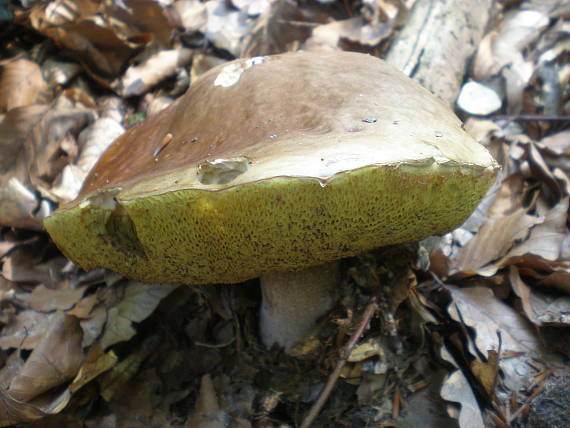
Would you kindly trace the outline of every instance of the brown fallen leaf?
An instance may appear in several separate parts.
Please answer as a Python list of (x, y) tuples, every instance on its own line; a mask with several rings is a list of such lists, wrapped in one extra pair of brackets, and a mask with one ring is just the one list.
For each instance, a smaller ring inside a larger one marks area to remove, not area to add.
[(108, 402), (112, 401), (114, 397), (120, 394), (125, 394), (127, 388), (129, 383), (134, 377), (140, 369), (141, 365), (151, 354), (159, 344), (161, 340), (157, 335), (148, 337), (138, 346), (123, 360), (114, 365), (110, 370), (105, 372), (99, 379), (101, 390), (101, 396)]
[(5, 427), (14, 425), (26, 421), (31, 421), (43, 418), (46, 414), (36, 407), (30, 404), (23, 402), (12, 397), (0, 388), (0, 427)]
[(542, 221), (531, 229), (527, 239), (514, 247), (506, 256), (507, 258), (531, 254), (537, 255), (546, 260), (552, 261), (556, 261), (560, 256), (564, 240), (568, 231), (566, 224), (569, 205), (569, 198), (567, 197), (546, 212)]
[(262, 55), (274, 54), (294, 50), (310, 36), (313, 26), (303, 9), (298, 7), (296, 3), (286, 0), (273, 1), (268, 8), (263, 11), (261, 15), (257, 20), (254, 27), (246, 34), (242, 44), (240, 56), (245, 57), (252, 57)]
[(47, 288), (44, 284), (40, 284), (34, 288), (28, 300), (30, 308), (42, 312), (48, 312), (57, 310), (66, 311), (70, 309), (80, 301), (88, 286), (78, 286), (68, 279), (58, 281), (55, 288)]
[(149, 0), (125, 0), (121, 2), (114, 2), (90, 0), (56, 0), (47, 4), (35, 4), (32, 9), (18, 15), (16, 19), (19, 23), (30, 26), (40, 33), (66, 48), (67, 52), (74, 54), (79, 62), (101, 83), (109, 85), (109, 79), (119, 75), (121, 71), (133, 56), (150, 44), (162, 47), (168, 46), (173, 26), (161, 3)]
[(42, 185), (53, 179), (53, 175), (61, 169), (68, 160), (64, 158), (53, 158), (63, 145), (69, 144), (69, 135), (75, 134), (93, 119), (94, 111), (87, 109), (53, 109), (53, 106), (29, 106), (11, 110), (0, 124), (0, 195), (0, 225), (33, 229), (43, 229), (42, 219), (49, 214), (50, 208), (46, 201), (41, 200), (33, 184)]
[(464, 375), (460, 370), (456, 370), (447, 378), (442, 387), (441, 392), (442, 399), (452, 402), (459, 403), (461, 407), (459, 411), (458, 422), (460, 428), (484, 428), (485, 426), (481, 412), (475, 396), (467, 380)]
[(48, 89), (46, 83), (43, 78), (40, 66), (34, 62), (24, 58), (19, 57), (0, 61), (0, 112), (6, 112), (18, 107), (23, 107), (38, 103), (43, 104), (47, 103), (48, 99), (47, 94)]
[(531, 43), (541, 36), (542, 32), (546, 29), (549, 23), (549, 17), (547, 12), (531, 7), (523, 9), (510, 11), (505, 17), (496, 30), (488, 33), (481, 43), (474, 60), (473, 71), (475, 79), (481, 82), (490, 81), (495, 75), (502, 75), (506, 85), (507, 109), (508, 113), (517, 113), (521, 111), (523, 92), (534, 71), (534, 64), (526, 58), (525, 51)]
[(107, 312), (107, 319), (104, 330), (101, 337), (98, 342), (103, 350), (116, 343), (128, 340), (133, 337), (136, 333), (133, 323), (137, 323), (142, 321), (148, 317), (156, 308), (162, 299), (167, 296), (178, 287), (176, 285), (140, 283), (135, 281), (129, 281), (125, 284), (118, 285), (123, 288), (118, 296), (119, 300), (109, 305)]
[(53, 388), (61, 385), (74, 378), (78, 371), (84, 356), (81, 346), (82, 332), (77, 318), (67, 315), (62, 312), (57, 312), (42, 339), (27, 359), (21, 371), (12, 379), (8, 391), (11, 396), (19, 400), (28, 401)]
[(198, 399), (196, 401), (196, 406), (195, 411), (183, 427), (186, 428), (223, 428), (227, 426), (228, 420), (228, 416), (224, 411), (220, 409), (211, 377), (209, 374), (204, 374), (201, 379)]
[(497, 269), (483, 272), (483, 268), (490, 263), (506, 255), (516, 242), (525, 238), (528, 234), (531, 227), (541, 222), (540, 218), (527, 214), (527, 209), (519, 207), (516, 211), (497, 220), (492, 225), (484, 224), (480, 229), (478, 234), (464, 247), (460, 249), (458, 255), (451, 261), (450, 274), (461, 273), (471, 274), (476, 273), (487, 275), (491, 275), (495, 273)]
[(489, 351), (537, 352), (539, 346), (539, 342), (534, 331), (529, 323), (513, 309), (495, 297), (491, 289), (483, 286), (461, 288), (451, 285), (446, 285), (452, 296), (453, 300), (447, 310), (453, 319), (474, 329), (475, 333), (474, 345), (477, 349), (470, 349), (473, 355), (481, 354), (486, 358)]
[(98, 345), (94, 344), (89, 350), (89, 351), (75, 378), (70, 386), (70, 390), (73, 394), (101, 374), (109, 370), (117, 364), (118, 358), (115, 353), (111, 351), (104, 353)]
[(124, 74), (117, 88), (117, 92), (123, 96), (127, 97), (144, 94), (153, 86), (165, 79), (173, 75), (177, 69), (185, 67), (189, 64), (192, 57), (192, 50), (180, 47), (180, 48), (169, 50), (164, 50), (148, 58), (143, 62), (139, 64), (130, 66)]
[(63, 257), (54, 258), (44, 263), (40, 263), (39, 259), (41, 256), (36, 253), (40, 250), (31, 246), (24, 246), (22, 245), (14, 249), (9, 255), (4, 257), (4, 262), (2, 268), (2, 274), (5, 279), (15, 282), (43, 283), (50, 286), (59, 279), (59, 273), (62, 267), (67, 263), (67, 259)]
[(245, 36), (249, 34), (254, 24), (254, 20), (248, 17), (246, 13), (234, 8), (224, 0), (211, 0), (206, 3), (207, 18), (204, 32), (207, 39), (219, 49), (223, 49), (235, 56), (239, 56), (242, 42)]
[(8, 349), (12, 348), (28, 350), (33, 349), (41, 342), (42, 338), (46, 335), (49, 325), (51, 325), (56, 313), (47, 314), (31, 310), (22, 310), (12, 317), (8, 323), (3, 328), (0, 337), (0, 348), (4, 349)]
[(551, 325), (564, 326), (570, 325), (570, 319), (566, 314), (570, 313), (570, 296), (558, 296), (541, 292), (532, 288), (524, 281), (519, 272), (519, 269), (515, 266), (510, 266), (510, 271), (509, 278), (513, 289), (521, 301), (524, 312), (528, 319), (535, 325), (540, 326), (547, 324)]

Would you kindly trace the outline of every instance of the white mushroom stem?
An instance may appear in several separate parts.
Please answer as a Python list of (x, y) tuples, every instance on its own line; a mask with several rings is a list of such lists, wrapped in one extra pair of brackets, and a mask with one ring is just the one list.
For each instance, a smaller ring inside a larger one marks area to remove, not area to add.
[(333, 301), (331, 294), (332, 287), (338, 283), (340, 275), (339, 262), (335, 261), (326, 264), (312, 267), (300, 271), (290, 272), (277, 272), (266, 274), (260, 278), (263, 297), (260, 318), (260, 329), (262, 340), (267, 347), (271, 347), (275, 343), (287, 349), (307, 335), (315, 324), (316, 320), (331, 308)]

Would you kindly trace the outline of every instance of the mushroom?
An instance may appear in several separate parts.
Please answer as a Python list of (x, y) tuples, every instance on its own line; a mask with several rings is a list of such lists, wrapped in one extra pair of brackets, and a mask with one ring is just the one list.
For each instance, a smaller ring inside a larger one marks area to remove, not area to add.
[(237, 283), (260, 276), (262, 286), (261, 333), (264, 344), (289, 347), (309, 331), (317, 319), (331, 307), (330, 289), (338, 279), (338, 260), (381, 246), (415, 241), (456, 228), (469, 216), (493, 181), (498, 167), (489, 152), (463, 131), (461, 122), (443, 102), (382, 60), (364, 54), (341, 52), (301, 52), (236, 60), (214, 68), (195, 81), (184, 96), (158, 114), (133, 127), (115, 141), (91, 171), (77, 199), (61, 207), (44, 222), (47, 230), (61, 251), (86, 270), (101, 266), (141, 281), (184, 284)]

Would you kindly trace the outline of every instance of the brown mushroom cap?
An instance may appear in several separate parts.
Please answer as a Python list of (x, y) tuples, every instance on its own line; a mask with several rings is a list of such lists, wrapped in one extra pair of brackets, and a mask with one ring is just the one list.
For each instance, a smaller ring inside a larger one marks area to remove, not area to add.
[(493, 181), (497, 165), (489, 153), (462, 130), (461, 123), (444, 103), (380, 59), (358, 53), (296, 53), (237, 60), (211, 70), (193, 83), (187, 93), (167, 109), (127, 131), (107, 151), (89, 175), (79, 198), (45, 219), (45, 227), (63, 252), (86, 270), (102, 266), (139, 280), (191, 284), (239, 282), (275, 270), (293, 270), (356, 254), (378, 246), (414, 241), (458, 227), (470, 214)]

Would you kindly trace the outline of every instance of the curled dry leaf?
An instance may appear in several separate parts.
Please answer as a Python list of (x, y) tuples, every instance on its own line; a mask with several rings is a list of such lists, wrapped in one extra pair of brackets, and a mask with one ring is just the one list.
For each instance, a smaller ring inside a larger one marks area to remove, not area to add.
[(522, 54), (523, 49), (527, 48), (529, 44), (536, 40), (549, 23), (549, 18), (546, 12), (529, 9), (511, 11), (501, 24), (498, 30), (488, 33), (482, 41), (476, 55), (473, 70), (474, 77), (478, 80), (483, 81), (489, 80), (492, 76), (500, 72), (503, 67), (517, 68), (517, 66), (524, 65), (525, 61)]
[(193, 82), (197, 78), (212, 68), (225, 62), (224, 60), (215, 56), (209, 55), (199, 54), (195, 54), (192, 58), (192, 66), (190, 76), (190, 81)]
[[(29, 162), (26, 162), (26, 155), (25, 151), (30, 149), (25, 144), (26, 139), (29, 135), (31, 130), (42, 118), (48, 111), (48, 106), (43, 106), (36, 105), (32, 106), (16, 108), (9, 111), (0, 122), (0, 188), (11, 179), (15, 178), (21, 181), (25, 181), (28, 176), (28, 170)], [(31, 156), (28, 154), (27, 159)]]
[[(527, 363), (534, 358), (541, 355), (542, 349), (534, 328), (527, 320), (514, 309), (498, 299), (490, 288), (480, 286), (461, 288), (451, 285), (445, 285), (452, 295), (452, 302), (448, 308), (448, 312), (453, 319), (474, 330), (474, 340), (467, 345), (473, 358), (489, 360), (491, 351), (500, 353), (499, 365), (504, 375), (503, 381), (508, 389), (517, 390), (523, 385), (527, 384), (533, 367)], [(509, 357), (501, 356), (506, 353), (513, 355)]]
[(51, 286), (58, 281), (61, 269), (68, 261), (63, 257), (53, 258), (46, 262), (41, 262), (41, 255), (35, 254), (30, 247), (22, 245), (16, 248), (8, 255), (4, 257), (4, 263), (2, 267), (2, 274), (5, 279), (15, 282), (38, 283), (42, 283)]
[(481, 43), (476, 55), (473, 68), (473, 73), (476, 80), (483, 82), (487, 82), (500, 75), (504, 78), (508, 103), (507, 108), (508, 113), (517, 113), (521, 111), (523, 91), (529, 82), (534, 72), (535, 67), (534, 62), (526, 58), (529, 46), (537, 40), (548, 26), (550, 21), (547, 11), (534, 9), (532, 5), (528, 8), (523, 8), (507, 13), (506, 17), (497, 30), (487, 34)]
[(33, 229), (43, 229), (42, 219), (49, 214), (49, 207), (45, 201), (41, 201), (31, 183), (43, 184), (47, 180), (53, 179), (53, 175), (63, 167), (67, 160), (56, 156), (62, 146), (69, 144), (69, 136), (75, 134), (93, 119), (93, 110), (81, 109), (62, 110), (50, 109), (46, 106), (29, 106), (11, 110), (0, 124), (0, 224), (8, 226)]
[(77, 318), (57, 311), (46, 333), (27, 359), (20, 373), (13, 378), (8, 391), (11, 396), (22, 401), (29, 401), (41, 394), (72, 379), (77, 373), (83, 359), (83, 354), (81, 346), (82, 332)]
[(220, 410), (213, 383), (210, 375), (206, 374), (201, 377), (199, 396), (196, 402), (196, 406), (195, 411), (185, 425), (185, 428), (223, 428), (227, 426), (228, 418), (224, 411)]
[(117, 364), (118, 358), (115, 353), (111, 351), (104, 353), (98, 345), (96, 344), (90, 347), (89, 351), (75, 378), (70, 386), (70, 390), (73, 394), (101, 374), (109, 370)]
[(32, 421), (43, 418), (47, 415), (35, 406), (13, 398), (1, 388), (0, 391), (0, 427), (6, 427), (14, 425), (18, 423)]
[(11, 318), (9, 322), (3, 327), (0, 339), (0, 348), (4, 349), (8, 349), (12, 348), (28, 350), (35, 348), (46, 334), (49, 326), (55, 317), (55, 313), (47, 314), (27, 309), (19, 312)]
[(453, 274), (460, 273), (469, 274), (492, 275), (496, 272), (497, 268), (491, 269), (484, 269), (488, 264), (506, 255), (509, 250), (518, 241), (523, 239), (527, 236), (531, 227), (541, 222), (541, 219), (527, 214), (527, 209), (520, 208), (512, 213), (506, 214), (491, 224), (484, 224), (480, 229), (477, 235), (468, 242), (466, 246), (460, 249), (456, 257), (451, 260), (450, 273)]
[(328, 23), (322, 24), (314, 28), (310, 37), (304, 44), (304, 48), (308, 50), (334, 50), (338, 49), (341, 39), (353, 40), (355, 41), (359, 40), (361, 31), (364, 24), (364, 19), (361, 17), (354, 17), (345, 20), (335, 21)]
[(83, 172), (88, 173), (95, 164), (101, 155), (117, 137), (121, 135), (125, 130), (123, 126), (114, 119), (107, 117), (102, 117), (94, 122), (83, 130), (79, 136), (80, 152), (79, 157), (76, 164)]
[(115, 139), (125, 131), (124, 127), (114, 119), (110, 117), (101, 117), (84, 129), (79, 136), (80, 153), (76, 163), (66, 165), (54, 182), (50, 192), (61, 201), (69, 201), (75, 198), (78, 194), (82, 184), (88, 173), (100, 156)]
[(169, 295), (178, 286), (163, 284), (147, 284), (134, 281), (130, 281), (125, 284), (119, 301), (114, 305), (108, 308), (107, 313), (107, 321), (102, 336), (99, 341), (101, 348), (105, 349), (116, 343), (128, 340), (137, 333), (132, 324), (140, 322), (147, 318), (154, 310), (158, 305), (162, 299)]
[(0, 112), (6, 112), (18, 107), (22, 107), (47, 101), (47, 85), (42, 76), (41, 70), (38, 64), (29, 60), (22, 58), (17, 58), (8, 60), (0, 61)]
[(357, 16), (345, 20), (341, 20), (323, 24), (318, 26), (313, 29), (311, 37), (305, 42), (304, 48), (308, 50), (332, 50), (337, 49), (345, 44), (358, 47), (362, 51), (370, 50), (378, 45), (392, 34), (394, 23), (392, 20), (382, 20), (375, 17), (368, 19), (362, 16)]
[(539, 343), (531, 326), (513, 309), (502, 302), (494, 296), (492, 290), (481, 286), (464, 288), (449, 285), (445, 286), (451, 293), (453, 301), (447, 309), (453, 319), (475, 330), (475, 343), (476, 349), (471, 350), (474, 356), (478, 353), (487, 358), (488, 351), (537, 352)]
[(212, 0), (207, 2), (206, 1), (207, 19), (205, 30), (206, 38), (217, 47), (225, 50), (237, 57), (240, 53), (241, 44), (244, 37), (249, 34), (255, 22), (242, 10), (237, 10), (223, 0)]
[(66, 84), (81, 72), (81, 68), (77, 63), (59, 61), (49, 58), (42, 64), (43, 71), (43, 75), (51, 87), (67, 85)]
[(39, 199), (36, 194), (29, 189), (16, 178), (11, 178), (6, 184), (0, 187), (0, 225), (35, 230), (41, 230), (43, 226), (41, 221), (50, 213), (37, 209), (41, 207)]
[[(491, 276), (501, 267), (514, 262), (514, 258), (530, 254), (538, 255), (546, 260), (555, 261), (561, 257), (568, 230), (566, 224), (568, 205), (568, 197), (563, 199), (551, 208), (546, 207), (542, 204), (537, 205), (538, 215), (527, 214), (529, 209), (521, 207), (522, 199), (523, 177), (519, 174), (513, 174), (503, 182), (492, 205), (488, 211), (486, 220), (476, 236), (462, 248), (457, 253), (450, 261), (450, 274), (462, 273), (470, 275), (476, 273), (486, 276)], [(544, 183), (551, 183), (551, 195), (563, 193), (561, 188), (533, 144), (526, 145), (531, 167)]]
[(207, 21), (207, 12), (205, 3), (198, 0), (179, 0), (173, 4), (173, 19), (175, 19), (179, 25), (183, 27), (186, 33), (192, 33), (196, 31), (202, 31)]
[(101, 395), (108, 403), (118, 394), (125, 394), (125, 389), (131, 380), (137, 373), (141, 365), (158, 346), (161, 340), (157, 335), (149, 336), (139, 345), (126, 358), (115, 365), (100, 378)]
[(306, 40), (311, 35), (311, 24), (308, 20), (303, 11), (293, 2), (285, 0), (272, 2), (269, 8), (267, 8), (257, 20), (255, 26), (246, 36), (241, 48), (241, 57), (247, 57), (279, 53), (298, 49), (299, 44)]
[(66, 311), (74, 307), (81, 299), (86, 290), (87, 286), (74, 287), (72, 282), (68, 280), (63, 280), (58, 282), (56, 288), (49, 288), (42, 284), (35, 287), (29, 297), (28, 302), (31, 309), (42, 312), (48, 312), (57, 310)]
[(528, 239), (515, 246), (506, 256), (507, 258), (512, 257), (522, 256), (526, 254), (532, 254), (537, 255), (546, 260), (555, 261), (560, 257), (564, 241), (568, 232), (566, 224), (569, 202), (568, 196), (546, 213), (542, 221), (531, 229)]
[(118, 88), (118, 92), (125, 97), (140, 95), (146, 92), (153, 86), (163, 80), (173, 75), (178, 68), (185, 67), (189, 64), (193, 50), (182, 48), (166, 50), (160, 52), (150, 57), (140, 64), (129, 67), (124, 74), (121, 80)]
[(485, 426), (481, 412), (476, 398), (465, 376), (460, 370), (455, 370), (445, 381), (441, 390), (441, 395), (443, 399), (460, 404), (461, 408), (459, 412), (458, 422), (460, 428), (484, 428)]
[(64, 46), (68, 51), (76, 55), (77, 59), (94, 75), (99, 75), (98, 79), (100, 83), (106, 83), (102, 77), (113, 77), (118, 75), (133, 55), (152, 42), (164, 47), (169, 45), (172, 26), (164, 9), (159, 2), (148, 0), (125, 0), (121, 2), (114, 2), (90, 0), (75, 1), (71, 0), (57, 0), (46, 4), (37, 4), (28, 12), (20, 16), (20, 21), (26, 23), (45, 36)]
[(524, 281), (519, 272), (519, 269), (515, 266), (511, 266), (509, 276), (510, 283), (514, 291), (521, 300), (522, 306), (525, 314), (532, 323), (539, 326), (546, 324), (565, 326), (570, 325), (570, 317), (566, 314), (570, 313), (570, 296), (558, 296), (541, 292), (534, 287), (532, 288)]

